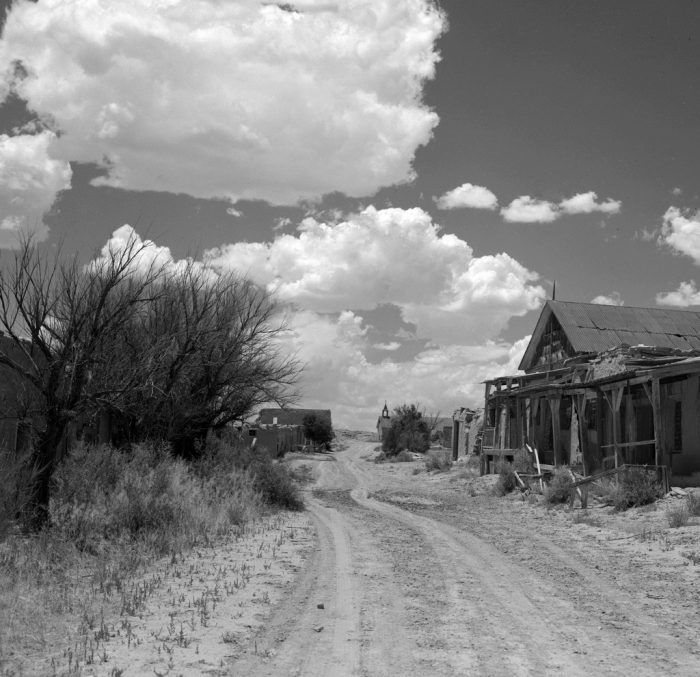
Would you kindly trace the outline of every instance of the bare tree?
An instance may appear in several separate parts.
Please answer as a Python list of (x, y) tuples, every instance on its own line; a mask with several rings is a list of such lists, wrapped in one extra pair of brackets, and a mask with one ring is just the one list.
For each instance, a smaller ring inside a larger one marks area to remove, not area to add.
[(60, 251), (49, 257), (30, 239), (25, 241), (0, 273), (0, 327), (13, 349), (0, 351), (0, 364), (20, 380), (34, 406), (33, 419), (36, 424), (34, 458), (37, 472), (32, 503), (35, 523), (38, 527), (47, 520), (51, 476), (65, 449), (69, 425), (104, 400), (118, 395), (122, 385), (115, 383), (114, 388), (97, 393), (92, 387), (93, 374), (105, 357), (118, 329), (129, 321), (134, 310), (152, 297), (155, 282), (163, 272), (155, 264), (147, 265), (135, 275), (135, 267), (145, 246), (134, 236), (123, 248), (113, 250), (90, 266), (81, 266), (76, 257), (62, 263)]
[[(127, 363), (138, 363), (146, 355), (156, 362), (143, 367), (148, 376), (138, 388), (132, 388), (121, 413), (132, 426), (131, 434), (136, 437), (155, 436), (169, 441), (176, 452), (186, 456), (194, 453), (197, 441), (203, 440), (208, 431), (220, 429), (233, 420), (244, 418), (255, 408), (266, 402), (288, 403), (296, 397), (295, 385), (300, 371), (298, 360), (281, 350), (278, 339), (285, 330), (279, 311), (269, 294), (249, 281), (234, 274), (217, 275), (193, 261), (162, 280), (161, 292), (144, 313), (136, 315), (124, 332), (120, 354), (128, 356)], [(108, 380), (115, 381), (107, 372)]]

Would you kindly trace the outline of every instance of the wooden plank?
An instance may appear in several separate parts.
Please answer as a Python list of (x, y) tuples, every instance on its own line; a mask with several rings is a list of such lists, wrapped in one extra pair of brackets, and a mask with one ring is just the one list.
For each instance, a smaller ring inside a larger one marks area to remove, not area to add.
[(603, 397), (601, 392), (599, 389), (596, 393), (596, 430), (597, 444), (598, 448), (596, 452), (596, 458), (597, 464), (602, 464), (602, 455), (601, 446), (604, 440), (602, 414), (603, 416)]
[(616, 446), (622, 448), (631, 448), (641, 446), (646, 446), (655, 444), (655, 438), (650, 440), (636, 441), (633, 442), (613, 444), (603, 445), (600, 447), (603, 449), (613, 448)]
[(544, 488), (542, 477), (542, 469), (540, 464), (538, 452), (535, 446), (531, 447), (527, 444), (526, 447), (530, 452), (534, 454), (537, 470), (538, 474), (540, 478), (540, 487), (543, 492)]
[(651, 403), (652, 401), (655, 447), (655, 461), (656, 465), (662, 465), (664, 441), (664, 431), (661, 398), (660, 382), (658, 378), (652, 380), (652, 394)]
[(579, 394), (572, 398), (572, 403), (575, 407), (576, 415), (578, 418), (579, 441), (583, 463), (583, 470), (585, 476), (589, 462), (588, 455), (588, 423), (586, 415), (587, 402), (585, 394)]
[(549, 399), (548, 398), (551, 414), (552, 435), (553, 447), (553, 452), (555, 465), (559, 465), (560, 445), (560, 436), (561, 432), (560, 419), (560, 409), (561, 397), (554, 397)]

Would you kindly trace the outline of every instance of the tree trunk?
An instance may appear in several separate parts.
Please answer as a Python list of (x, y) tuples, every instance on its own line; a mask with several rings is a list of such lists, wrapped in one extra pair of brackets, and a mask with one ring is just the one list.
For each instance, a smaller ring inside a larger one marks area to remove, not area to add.
[(51, 490), (51, 482), (56, 465), (59, 458), (59, 450), (64, 434), (65, 425), (57, 421), (53, 422), (49, 421), (46, 429), (40, 437), (33, 458), (34, 464), (37, 469), (32, 498), (29, 504), (29, 518), (32, 529), (37, 531), (47, 524), (49, 517), (49, 505)]

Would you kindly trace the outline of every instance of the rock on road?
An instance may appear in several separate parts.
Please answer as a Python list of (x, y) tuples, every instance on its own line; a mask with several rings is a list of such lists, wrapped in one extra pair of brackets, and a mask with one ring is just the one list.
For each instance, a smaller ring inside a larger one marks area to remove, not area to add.
[(453, 491), (449, 500), (431, 488), (427, 473), (413, 476), (395, 464), (371, 464), (375, 444), (356, 440), (337, 453), (314, 457), (313, 482), (306, 500), (317, 531), (317, 546), (288, 596), (275, 610), (250, 647), (230, 665), (230, 674), (255, 676), (434, 675), (621, 675), (700, 675), (698, 591), (688, 569), (682, 571), (685, 590), (651, 575), (642, 562), (631, 566), (625, 544), (607, 546), (598, 539), (569, 537), (570, 525), (554, 523), (549, 534), (542, 507), (513, 511), (513, 502), (487, 497), (463, 499)]

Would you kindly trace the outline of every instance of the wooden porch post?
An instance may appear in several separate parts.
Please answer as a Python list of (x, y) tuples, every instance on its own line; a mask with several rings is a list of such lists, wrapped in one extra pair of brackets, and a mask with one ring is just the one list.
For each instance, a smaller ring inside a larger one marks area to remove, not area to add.
[[(636, 411), (633, 400), (632, 389), (628, 384), (626, 399), (625, 421), (626, 439), (627, 442), (637, 442), (637, 437)], [(634, 447), (630, 447), (626, 454), (626, 461), (632, 463), (636, 463), (638, 454), (638, 448)]]
[(597, 465), (599, 469), (601, 468), (603, 455), (602, 446), (604, 441), (603, 418), (603, 399), (602, 392), (599, 388), (596, 392), (596, 427), (597, 447), (598, 445), (596, 460), (597, 458)]
[(574, 396), (572, 400), (575, 404), (575, 408), (578, 419), (579, 433), (579, 442), (581, 450), (581, 454), (583, 463), (583, 472), (584, 476), (588, 475), (589, 460), (588, 457), (588, 426), (586, 414), (587, 402), (585, 393)]
[(655, 448), (655, 465), (663, 465), (663, 459), (665, 455), (665, 434), (662, 407), (661, 396), (660, 379), (656, 378), (652, 380), (652, 395), (651, 400), (653, 412)]
[(613, 422), (612, 430), (613, 432), (613, 438), (614, 456), (615, 468), (619, 467), (619, 446), (622, 436), (621, 431), (620, 408), (624, 391), (624, 384), (623, 386), (611, 392), (609, 398), (606, 394), (606, 400), (612, 412)]
[(560, 413), (560, 408), (561, 398), (556, 396), (548, 399), (551, 413), (552, 437), (553, 444), (554, 464), (556, 466), (560, 465)]

